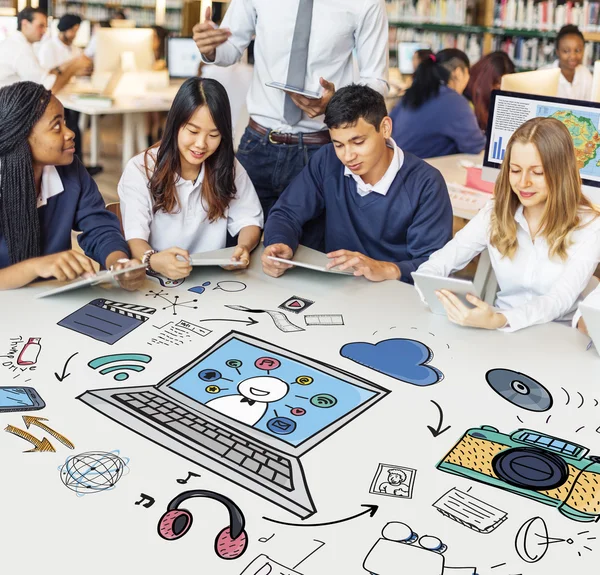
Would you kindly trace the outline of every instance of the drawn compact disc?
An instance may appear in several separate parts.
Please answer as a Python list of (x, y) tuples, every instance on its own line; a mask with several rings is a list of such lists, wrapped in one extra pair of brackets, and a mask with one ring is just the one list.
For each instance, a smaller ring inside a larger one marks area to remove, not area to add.
[(506, 400), (516, 406), (531, 411), (543, 412), (548, 410), (552, 407), (553, 401), (551, 394), (542, 384), (522, 373), (507, 369), (500, 368), (489, 370), (486, 374), (486, 379), (491, 388)]

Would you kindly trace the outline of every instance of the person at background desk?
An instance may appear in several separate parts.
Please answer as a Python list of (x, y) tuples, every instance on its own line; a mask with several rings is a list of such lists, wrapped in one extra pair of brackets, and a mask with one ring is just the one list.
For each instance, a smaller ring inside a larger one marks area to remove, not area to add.
[(591, 100), (593, 77), (587, 67), (582, 64), (585, 46), (584, 36), (576, 25), (566, 25), (561, 28), (557, 35), (555, 44), (557, 58), (551, 65), (542, 67), (543, 69), (560, 68), (559, 86), (556, 96), (560, 98), (583, 100)]
[[(205, 62), (227, 67), (238, 61), (255, 35), (255, 60), (253, 81), (247, 99), (250, 121), (239, 146), (237, 157), (248, 173), (258, 193), (267, 220), (271, 208), (281, 193), (321, 147), (331, 141), (322, 116), (336, 89), (354, 82), (353, 53), (354, 49), (361, 83), (368, 85), (383, 95), (387, 92), (388, 26), (384, 0), (292, 0), (287, 2), (267, 0), (232, 0), (219, 30), (211, 21), (209, 8), (206, 13), (206, 21), (193, 27), (193, 37)], [(320, 99), (311, 99), (265, 86), (271, 80), (303, 89), (322, 92)], [(315, 237), (314, 243), (318, 245), (320, 238)]]
[(463, 326), (512, 331), (556, 320), (570, 321), (583, 292), (588, 286), (600, 258), (600, 214), (582, 193), (580, 177), (571, 135), (564, 124), (554, 118), (534, 118), (521, 125), (509, 140), (492, 200), (442, 249), (431, 256), (418, 270), (425, 274), (444, 277), (462, 268), (486, 248), (500, 289), (495, 308), (472, 295), (465, 296), (473, 308), (466, 307), (451, 291), (441, 289), (436, 294), (443, 304), (449, 320)]
[(181, 86), (168, 113), (164, 136), (160, 143), (130, 160), (118, 185), (125, 234), (133, 254), (149, 266), (150, 270), (174, 280), (186, 277), (192, 272), (190, 254), (226, 248), (227, 233), (239, 236), (232, 258), (238, 265), (230, 269), (243, 269), (250, 264), (250, 253), (260, 240), (263, 217), (257, 195), (247, 174), (234, 155), (231, 116), (227, 94), (221, 84), (212, 79), (190, 78)]
[(391, 138), (392, 122), (388, 116), (383, 96), (368, 86), (350, 85), (337, 91), (326, 108), (325, 123), (329, 128), (333, 143), (322, 148), (279, 198), (265, 227), (262, 261), (265, 273), (277, 278), (292, 266), (271, 260), (269, 256), (291, 259), (301, 240), (303, 228), (307, 222), (323, 214), (325, 245), (330, 259), (329, 268), (336, 266), (340, 270), (354, 269), (354, 276), (363, 276), (372, 281), (393, 279), (412, 284), (411, 272), (452, 237), (452, 210), (446, 185), (440, 173), (423, 161), (400, 149)]
[[(153, 49), (155, 61), (153, 67), (153, 71), (161, 71), (167, 69), (166, 58), (166, 44), (169, 33), (166, 29), (158, 25), (152, 26), (153, 34)], [(164, 112), (155, 112), (146, 112), (147, 140), (148, 147), (150, 147), (162, 138), (164, 121), (167, 116)]]
[(42, 40), (47, 28), (47, 18), (45, 13), (38, 9), (26, 8), (17, 15), (18, 31), (13, 34), (0, 43), (0, 88), (21, 81), (29, 81), (41, 84), (55, 93), (61, 90), (75, 74), (84, 73), (91, 66), (91, 60), (83, 55), (77, 57), (64, 64), (46, 70), (40, 63), (33, 50), (33, 44)]
[[(82, 55), (82, 51), (73, 44), (81, 23), (81, 19), (78, 15), (66, 14), (60, 18), (58, 25), (59, 34), (42, 42), (38, 54), (39, 62), (44, 69), (55, 69), (66, 64)], [(75, 134), (75, 154), (83, 161), (82, 139), (79, 127), (79, 113), (73, 110), (65, 109), (65, 118), (67, 127)], [(92, 70), (92, 64), (90, 60), (90, 67), (80, 75), (90, 75)], [(98, 173), (99, 169), (95, 168), (87, 168), (91, 175)]]
[(515, 73), (515, 65), (507, 54), (502, 51), (497, 51), (489, 54), (480, 59), (470, 70), (470, 76), (468, 84), (464, 92), (465, 97), (472, 103), (477, 121), (480, 128), (484, 133), (487, 129), (491, 92), (500, 89), (502, 76)]
[[(0, 89), (0, 214), (0, 289), (11, 289), (21, 287), (39, 278), (74, 279), (85, 274), (95, 274), (91, 258), (106, 268), (120, 269), (140, 263), (129, 259), (129, 249), (121, 233), (118, 219), (106, 209), (102, 198), (94, 181), (74, 155), (73, 133), (65, 126), (63, 108), (55, 96), (41, 85), (31, 82), (20, 82)], [(145, 280), (144, 269), (118, 275), (121, 286), (127, 289), (137, 289)], [(86, 255), (71, 249), (71, 230), (80, 231), (78, 242)]]
[(469, 59), (462, 51), (455, 49), (445, 49), (421, 62), (414, 73), (412, 85), (390, 114), (394, 124), (393, 138), (402, 149), (410, 152), (421, 158), (443, 156), (460, 153), (476, 154), (482, 151), (485, 145), (485, 137), (478, 125), (475, 116), (463, 94), (469, 80)]

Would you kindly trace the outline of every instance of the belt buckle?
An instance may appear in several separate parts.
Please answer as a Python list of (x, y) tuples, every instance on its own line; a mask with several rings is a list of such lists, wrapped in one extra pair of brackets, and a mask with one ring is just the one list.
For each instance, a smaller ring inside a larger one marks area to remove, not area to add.
[(277, 133), (281, 133), (281, 130), (277, 129), (278, 130), (271, 130), (269, 133), (268, 137), (268, 141), (272, 144), (276, 145), (280, 143), (275, 141), (272, 138), (272, 134)]

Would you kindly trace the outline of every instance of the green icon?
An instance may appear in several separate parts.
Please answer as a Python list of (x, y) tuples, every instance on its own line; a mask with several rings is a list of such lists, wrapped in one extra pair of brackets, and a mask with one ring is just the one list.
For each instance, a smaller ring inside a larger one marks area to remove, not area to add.
[(316, 407), (321, 408), (328, 408), (332, 407), (337, 404), (337, 399), (333, 396), (329, 394), (321, 393), (323, 394), (318, 394), (314, 396), (310, 399), (310, 403)]
[(226, 361), (226, 365), (231, 368), (237, 369), (243, 365), (242, 361), (237, 359), (231, 359)]

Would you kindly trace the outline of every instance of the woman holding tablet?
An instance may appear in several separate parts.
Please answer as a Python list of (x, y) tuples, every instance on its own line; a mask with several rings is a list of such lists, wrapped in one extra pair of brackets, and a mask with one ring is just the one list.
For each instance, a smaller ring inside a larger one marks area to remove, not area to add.
[(430, 275), (445, 276), (464, 267), (478, 254), (487, 248), (499, 287), (495, 308), (471, 295), (466, 298), (474, 307), (468, 308), (450, 291), (443, 289), (436, 292), (451, 322), (466, 326), (514, 331), (536, 324), (570, 319), (600, 259), (600, 214), (583, 195), (573, 144), (568, 130), (560, 121), (550, 118), (534, 118), (520, 126), (509, 141), (495, 189), (495, 197), (445, 246), (419, 267), (418, 272)]
[[(92, 259), (107, 268), (122, 269), (140, 263), (129, 260), (129, 249), (121, 233), (117, 218), (106, 209), (102, 198), (94, 181), (75, 155), (74, 133), (66, 127), (63, 107), (53, 95), (41, 85), (31, 82), (19, 82), (0, 89), (0, 289), (20, 288), (38, 278), (75, 279), (85, 274), (95, 275)], [(127, 289), (138, 289), (145, 279), (144, 270), (138, 270), (118, 275), (121, 286)], [(80, 231), (78, 241), (85, 254), (72, 250), (71, 230)]]
[(163, 138), (157, 145), (131, 159), (126, 167), (118, 186), (125, 235), (133, 254), (147, 264), (150, 269), (172, 279), (180, 279), (188, 276), (191, 271), (190, 254), (220, 249), (226, 247), (227, 233), (239, 238), (232, 258), (237, 264), (230, 269), (240, 269), (249, 265), (250, 253), (259, 242), (263, 220), (263, 213), (255, 190), (245, 170), (234, 157), (230, 106), (226, 91), (216, 80), (193, 77), (187, 80), (178, 91), (167, 117)]

